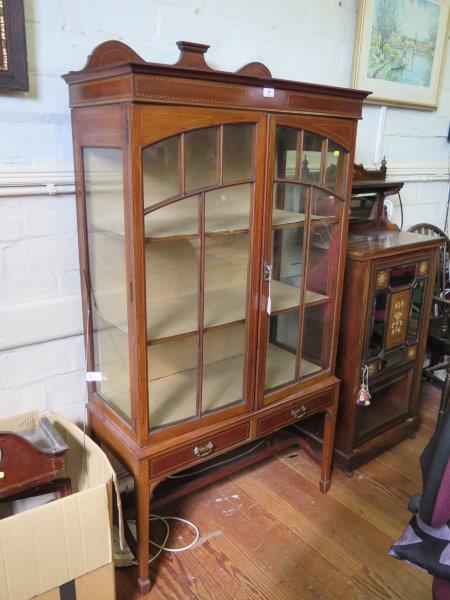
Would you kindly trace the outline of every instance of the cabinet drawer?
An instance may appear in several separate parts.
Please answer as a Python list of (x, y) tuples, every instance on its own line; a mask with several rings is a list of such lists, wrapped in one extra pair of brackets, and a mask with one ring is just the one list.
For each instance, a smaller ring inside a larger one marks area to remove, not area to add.
[(307, 399), (293, 401), (282, 409), (274, 412), (257, 420), (257, 435), (259, 436), (288, 425), (325, 407), (331, 404), (333, 400), (333, 390), (315, 397)]
[(231, 447), (242, 442), (244, 442), (250, 438), (250, 423), (244, 423), (237, 426), (212, 434), (211, 435), (192, 442), (188, 445), (173, 450), (155, 458), (151, 461), (150, 470), (151, 477), (171, 471), (177, 471), (186, 468), (204, 458), (209, 458), (213, 457), (220, 451)]

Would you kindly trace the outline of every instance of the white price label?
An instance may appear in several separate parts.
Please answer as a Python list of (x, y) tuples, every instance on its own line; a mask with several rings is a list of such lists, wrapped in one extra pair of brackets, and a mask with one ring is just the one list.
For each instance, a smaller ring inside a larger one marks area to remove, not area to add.
[(99, 382), (105, 379), (106, 379), (102, 374), (101, 372), (86, 372), (86, 381), (89, 382)]
[(263, 88), (263, 96), (266, 97), (274, 97), (274, 88)]

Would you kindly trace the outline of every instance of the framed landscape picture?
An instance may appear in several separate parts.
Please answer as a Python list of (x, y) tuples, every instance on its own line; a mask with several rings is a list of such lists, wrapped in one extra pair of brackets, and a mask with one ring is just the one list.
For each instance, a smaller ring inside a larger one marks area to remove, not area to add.
[(29, 87), (28, 80), (27, 57), (26, 46), (24, 13), (23, 0), (0, 0), (0, 89), (28, 91)]
[(357, 88), (370, 90), (374, 93), (367, 100), (379, 104), (404, 105), (417, 108), (433, 109), (437, 108), (441, 79), (444, 66), (448, 29), (448, 23), (450, 0), (360, 0), (352, 70), (352, 85)]

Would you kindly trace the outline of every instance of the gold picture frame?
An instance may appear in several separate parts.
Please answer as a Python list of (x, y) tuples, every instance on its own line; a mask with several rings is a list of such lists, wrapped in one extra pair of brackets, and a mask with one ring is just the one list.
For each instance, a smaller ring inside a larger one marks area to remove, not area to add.
[(450, 0), (359, 0), (357, 25), (354, 48), (351, 85), (356, 88), (372, 90), (372, 94), (366, 101), (372, 103), (433, 110), (437, 109), (447, 46)]

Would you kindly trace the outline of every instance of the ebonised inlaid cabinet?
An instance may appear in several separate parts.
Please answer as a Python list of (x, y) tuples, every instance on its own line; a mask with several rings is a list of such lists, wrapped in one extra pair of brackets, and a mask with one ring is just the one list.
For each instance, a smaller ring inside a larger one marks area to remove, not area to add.
[[(341, 383), (333, 462), (350, 473), (356, 468), (414, 433), (419, 425), (418, 400), (439, 249), (442, 242), (439, 238), (402, 231), (383, 217), (383, 201), (385, 196), (397, 193), (403, 183), (377, 180), (354, 181), (346, 264), (336, 371)], [(314, 448), (321, 448), (322, 424), (314, 418), (298, 426)], [(363, 406), (356, 404), (365, 366), (367, 370), (371, 399), (369, 405)], [(366, 171), (366, 178), (379, 171)]]
[(265, 65), (252, 62), (233, 74), (210, 69), (203, 58), (208, 46), (179, 41), (180, 59), (174, 66), (147, 63), (121, 42), (106, 42), (95, 49), (83, 70), (63, 76), (70, 86), (77, 194), (80, 261), (88, 368), (100, 380), (88, 383), (90, 424), (95, 437), (110, 448), (136, 479), (138, 583), (142, 592), (149, 588), (149, 503), (156, 486), (172, 474), (269, 434), (314, 413), (325, 413), (325, 447), (322, 464), (321, 490), (328, 490), (339, 381), (334, 372), (356, 127), (366, 92), (273, 79)]

